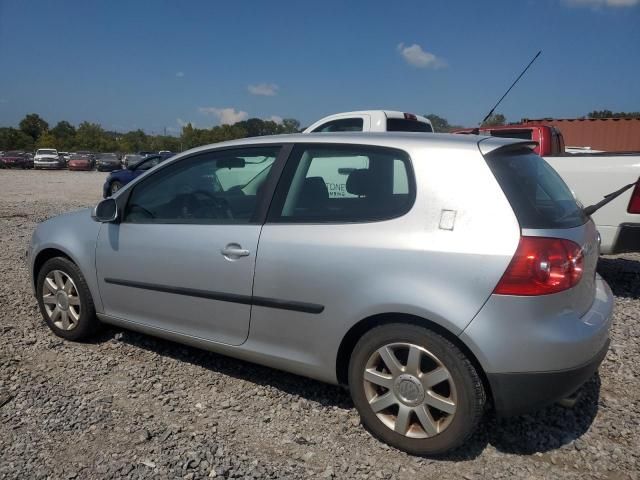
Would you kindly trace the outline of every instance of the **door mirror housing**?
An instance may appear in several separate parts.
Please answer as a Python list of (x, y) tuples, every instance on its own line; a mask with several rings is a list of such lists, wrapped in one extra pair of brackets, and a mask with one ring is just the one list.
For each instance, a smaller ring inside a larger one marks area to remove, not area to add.
[(116, 200), (112, 198), (106, 198), (97, 204), (94, 208), (92, 213), (92, 217), (95, 221), (103, 223), (107, 223), (116, 221), (118, 217), (118, 208)]

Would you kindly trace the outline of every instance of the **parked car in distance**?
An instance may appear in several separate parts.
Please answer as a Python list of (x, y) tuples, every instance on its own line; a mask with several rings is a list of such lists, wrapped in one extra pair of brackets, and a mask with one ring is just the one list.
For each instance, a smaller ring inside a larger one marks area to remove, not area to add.
[(89, 171), (93, 170), (93, 162), (89, 155), (83, 154), (73, 154), (70, 158), (67, 166), (69, 170), (76, 171)]
[(118, 157), (115, 153), (102, 153), (96, 155), (96, 169), (99, 171), (109, 171), (120, 170), (122, 167), (121, 163)]
[(167, 159), (172, 157), (176, 154), (170, 151), (162, 150), (164, 151), (160, 151), (157, 153), (165, 159)]
[(0, 157), (0, 164), (5, 168), (22, 168), (20, 169), (32, 168), (32, 163), (29, 159), (26, 153), (22, 151), (9, 151), (4, 153)]
[(66, 166), (67, 165), (71, 155), (69, 152), (64, 152), (58, 151), (58, 155), (64, 160)]
[[(463, 135), (343, 134), (302, 134), (245, 139), (198, 148), (176, 156), (128, 184), (93, 208), (59, 216), (38, 224), (30, 242), (28, 261), (39, 308), (47, 325), (60, 337), (75, 341), (93, 334), (99, 321), (129, 328), (332, 383), (347, 384), (362, 422), (373, 434), (390, 445), (413, 454), (435, 455), (450, 451), (466, 441), (479, 424), (488, 401), (500, 416), (527, 412), (572, 394), (595, 372), (608, 350), (613, 294), (597, 273), (598, 231), (557, 173), (532, 150), (533, 142)], [(344, 196), (330, 197), (326, 183), (340, 172), (348, 172)]]
[(154, 155), (157, 153), (150, 151), (141, 151), (137, 154), (143, 157), (145, 157), (150, 155)]
[(27, 168), (32, 169), (34, 168), (34, 154), (30, 152), (25, 152), (25, 159), (27, 166)]
[(122, 159), (123, 168), (124, 167), (126, 168), (130, 165), (132, 165), (138, 162), (144, 158), (142, 155), (134, 154), (125, 154)]
[(53, 149), (37, 149), (34, 159), (34, 169), (60, 169), (64, 168), (65, 164), (63, 159), (59, 156), (57, 150)]
[[(628, 184), (638, 180), (640, 176), (640, 152), (597, 152), (584, 149), (567, 152), (562, 132), (556, 126), (541, 124), (518, 124), (475, 129), (461, 129), (454, 133), (476, 133), (498, 137), (537, 141), (534, 151), (541, 156), (556, 170), (571, 189), (579, 201), (586, 205), (594, 204), (602, 200), (604, 196)], [(592, 215), (601, 237), (601, 253), (606, 254), (614, 254), (640, 251), (640, 185), (629, 190)]]
[(400, 132), (419, 132), (428, 133), (434, 131), (431, 121), (425, 117), (409, 113), (386, 110), (368, 110), (366, 111), (359, 111), (339, 113), (325, 117), (305, 129), (303, 133), (354, 132), (389, 132), (393, 131)]
[(151, 155), (143, 158), (136, 163), (130, 164), (125, 169), (114, 171), (107, 177), (103, 186), (103, 199), (116, 193), (119, 189), (147, 171), (167, 159), (159, 155)]

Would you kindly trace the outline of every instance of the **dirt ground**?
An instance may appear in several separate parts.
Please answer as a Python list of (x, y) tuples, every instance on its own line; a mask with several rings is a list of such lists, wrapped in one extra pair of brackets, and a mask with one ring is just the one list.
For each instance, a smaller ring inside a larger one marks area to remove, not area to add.
[(70, 343), (53, 336), (43, 322), (37, 308), (24, 259), (26, 247), (36, 223), (64, 211), (94, 205), (101, 197), (101, 186), (107, 174), (94, 172), (0, 170), (0, 479), (65, 478), (353, 478), (409, 479), (562, 478), (635, 479), (639, 478), (640, 432), (640, 256), (603, 257), (599, 269), (617, 295), (611, 349), (597, 376), (586, 383), (575, 409), (552, 406), (534, 414), (510, 419), (495, 419), (490, 413), (467, 446), (455, 454), (439, 460), (409, 456), (377, 441), (359, 425), (359, 418), (346, 392), (341, 388), (131, 332), (108, 327), (94, 342)]

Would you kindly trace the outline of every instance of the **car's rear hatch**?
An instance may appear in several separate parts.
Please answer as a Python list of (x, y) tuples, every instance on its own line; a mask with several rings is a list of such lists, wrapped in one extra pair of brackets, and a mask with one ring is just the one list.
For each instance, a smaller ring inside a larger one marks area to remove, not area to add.
[[(589, 217), (584, 214), (582, 207), (575, 199), (564, 181), (548, 163), (530, 150), (536, 143), (493, 139), (484, 139), (479, 142), (479, 147), (513, 209), (521, 228), (521, 242), (528, 237), (536, 237), (565, 240), (561, 245), (572, 246), (567, 240), (577, 245), (575, 251), (582, 257), (578, 268), (581, 274), (575, 284), (558, 291), (549, 290), (549, 294), (561, 301), (555, 305), (582, 315), (587, 312), (593, 303), (595, 292), (595, 278), (599, 252), (598, 233), (594, 224)], [(547, 294), (541, 288), (534, 294)], [(533, 243), (540, 242), (540, 238), (536, 238)]]

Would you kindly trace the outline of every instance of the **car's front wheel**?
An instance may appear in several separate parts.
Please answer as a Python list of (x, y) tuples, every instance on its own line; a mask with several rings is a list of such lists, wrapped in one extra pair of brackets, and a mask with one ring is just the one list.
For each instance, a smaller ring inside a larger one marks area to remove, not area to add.
[(109, 189), (112, 196), (114, 194), (123, 186), (121, 182), (117, 181), (113, 181), (115, 182), (112, 182)]
[(366, 428), (385, 443), (412, 454), (421, 455), (440, 455), (461, 446), (474, 431), (484, 412), (485, 394), (482, 382), (474, 366), (458, 347), (442, 336), (428, 329), (415, 325), (397, 323), (379, 326), (366, 333), (355, 346), (349, 365), (349, 386), (354, 403)]
[(96, 317), (94, 304), (84, 277), (77, 266), (67, 258), (61, 257), (56, 257), (46, 261), (38, 273), (36, 290), (38, 303), (45, 322), (56, 335), (69, 340), (81, 340), (94, 334), (99, 327), (99, 323)]

